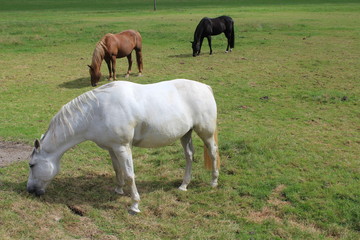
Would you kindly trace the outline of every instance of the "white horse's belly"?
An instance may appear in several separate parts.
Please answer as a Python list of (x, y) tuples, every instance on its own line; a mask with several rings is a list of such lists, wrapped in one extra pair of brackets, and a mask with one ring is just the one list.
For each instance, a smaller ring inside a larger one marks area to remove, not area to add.
[(165, 138), (161, 138), (154, 136), (152, 137), (144, 137), (133, 141), (133, 146), (145, 148), (154, 148), (166, 146), (174, 142), (181, 137)]
[(170, 144), (174, 142), (186, 134), (192, 127), (188, 124), (181, 124), (175, 125), (177, 124), (164, 125), (166, 126), (160, 124), (155, 126), (154, 125), (150, 126), (144, 123), (136, 127), (134, 133), (133, 142), (133, 146), (148, 148), (152, 148), (165, 146)]

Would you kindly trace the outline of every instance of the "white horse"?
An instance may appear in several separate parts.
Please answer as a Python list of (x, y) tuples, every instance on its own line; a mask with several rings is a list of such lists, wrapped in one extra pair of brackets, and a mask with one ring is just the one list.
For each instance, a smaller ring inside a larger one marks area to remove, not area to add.
[(39, 140), (35, 140), (34, 147), (29, 164), (30, 170), (27, 186), (27, 192), (39, 195), (44, 194), (47, 186), (59, 171), (61, 157), (69, 148), (83, 141), (90, 140), (94, 142), (99, 146), (109, 151), (116, 174), (117, 184), (115, 191), (122, 195), (125, 183), (130, 188), (132, 203), (130, 210), (135, 213), (140, 211), (138, 207), (140, 197), (135, 184), (131, 146), (148, 148), (165, 146), (180, 138), (185, 153), (186, 161), (185, 175), (179, 189), (186, 191), (191, 178), (191, 168), (194, 151), (191, 135), (193, 129), (204, 142), (205, 163), (212, 168), (212, 177), (211, 186), (216, 187), (218, 183), (219, 169), (219, 160), (216, 131), (217, 111), (216, 103), (210, 86), (194, 81), (183, 79), (177, 79), (153, 84), (142, 85), (124, 81), (113, 82), (83, 94), (64, 105), (61, 109), (53, 118), (46, 133)]

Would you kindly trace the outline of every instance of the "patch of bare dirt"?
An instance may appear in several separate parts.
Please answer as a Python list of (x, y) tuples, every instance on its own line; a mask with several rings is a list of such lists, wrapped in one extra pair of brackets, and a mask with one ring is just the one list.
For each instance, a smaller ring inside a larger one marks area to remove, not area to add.
[(32, 150), (32, 147), (19, 142), (14, 142), (0, 141), (0, 167), (3, 167), (18, 161), (28, 160)]

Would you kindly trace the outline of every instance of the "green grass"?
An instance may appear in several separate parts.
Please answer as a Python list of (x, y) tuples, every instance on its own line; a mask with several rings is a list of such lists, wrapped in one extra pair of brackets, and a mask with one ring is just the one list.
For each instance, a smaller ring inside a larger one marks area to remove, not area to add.
[[(209, 188), (210, 174), (202, 168), (202, 143), (194, 136), (196, 152), (192, 181), (186, 193), (176, 190), (181, 181), (185, 164), (180, 142), (160, 149), (133, 149), (137, 184), (141, 197), (141, 214), (134, 216), (128, 214), (126, 208), (130, 203), (130, 196), (121, 197), (113, 194), (114, 174), (108, 154), (90, 142), (83, 143), (67, 152), (62, 158), (62, 171), (52, 182), (46, 194), (40, 198), (30, 196), (25, 190), (28, 173), (27, 161), (23, 161), (0, 169), (0, 239), (7, 239), (218, 239), (360, 239), (360, 163), (360, 131), (359, 127), (360, 65), (360, 4), (356, 1), (234, 1), (158, 1), (158, 11), (152, 11), (152, 1), (85, 1), (0, 1), (0, 138), (9, 141), (19, 141), (31, 144), (45, 132), (52, 117), (62, 105), (84, 92), (92, 89), (87, 68), (97, 41), (107, 32), (117, 32), (130, 28), (139, 30), (143, 37), (144, 76), (140, 78), (133, 75), (128, 80), (139, 83), (149, 83), (176, 78), (188, 78), (210, 84), (213, 88), (218, 105), (219, 142), (222, 159), (219, 188)], [(225, 36), (213, 37), (213, 55), (209, 56), (206, 40), (200, 57), (193, 58), (190, 44), (196, 24), (204, 16), (218, 16), (224, 14), (229, 15), (235, 20), (236, 40), (234, 52), (225, 55)], [(122, 81), (127, 67), (126, 60), (120, 59), (117, 67), (118, 79)], [(102, 74), (107, 75), (106, 66), (102, 65)]]

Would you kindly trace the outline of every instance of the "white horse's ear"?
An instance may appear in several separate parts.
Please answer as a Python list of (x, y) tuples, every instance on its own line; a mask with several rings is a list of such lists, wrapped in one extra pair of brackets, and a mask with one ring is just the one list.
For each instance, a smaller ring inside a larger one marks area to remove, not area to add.
[(34, 146), (36, 150), (40, 150), (40, 143), (38, 139), (36, 139), (34, 143)]
[(43, 134), (42, 133), (40, 140), (42, 140), (43, 139), (45, 135)]

